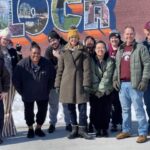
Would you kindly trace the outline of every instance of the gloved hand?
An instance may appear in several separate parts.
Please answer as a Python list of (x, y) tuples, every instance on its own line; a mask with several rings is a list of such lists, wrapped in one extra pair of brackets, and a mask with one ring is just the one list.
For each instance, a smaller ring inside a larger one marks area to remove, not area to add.
[(139, 83), (138, 88), (138, 90), (143, 91), (145, 91), (147, 88), (148, 84), (148, 80), (143, 80)]
[(57, 94), (59, 94), (60, 90), (60, 88), (55, 88)]
[(22, 47), (18, 42), (16, 45), (16, 51), (20, 52), (22, 48)]
[(99, 99), (100, 98), (105, 95), (104, 94), (104, 93), (98, 91), (95, 93), (95, 97), (96, 95)]
[(117, 92), (118, 90), (119, 92), (120, 88), (118, 81), (113, 81), (113, 86)]
[(89, 87), (85, 86), (84, 85), (84, 90), (86, 93), (90, 93), (90, 91), (91, 91)]

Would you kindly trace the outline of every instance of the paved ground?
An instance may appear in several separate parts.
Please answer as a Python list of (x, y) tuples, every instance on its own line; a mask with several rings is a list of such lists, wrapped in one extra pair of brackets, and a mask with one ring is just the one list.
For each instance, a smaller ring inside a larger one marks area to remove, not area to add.
[(148, 142), (141, 144), (136, 143), (136, 139), (137, 137), (136, 133), (137, 127), (137, 123), (134, 122), (133, 125), (134, 126), (133, 137), (127, 139), (121, 140), (117, 140), (115, 137), (116, 133), (111, 133), (109, 137), (107, 138), (96, 138), (93, 140), (86, 140), (81, 138), (73, 139), (75, 140), (70, 140), (66, 138), (68, 132), (63, 129), (65, 128), (61, 126), (57, 127), (56, 131), (52, 134), (48, 134), (47, 131), (48, 125), (44, 126), (45, 134), (46, 132), (46, 137), (42, 138), (35, 137), (35, 138), (31, 140), (26, 138), (27, 128), (23, 127), (21, 128), (17, 128), (18, 132), (17, 136), (6, 139), (5, 138), (4, 144), (0, 146), (0, 150), (100, 150), (98, 149), (105, 150), (149, 150), (150, 148), (150, 135), (148, 141)]

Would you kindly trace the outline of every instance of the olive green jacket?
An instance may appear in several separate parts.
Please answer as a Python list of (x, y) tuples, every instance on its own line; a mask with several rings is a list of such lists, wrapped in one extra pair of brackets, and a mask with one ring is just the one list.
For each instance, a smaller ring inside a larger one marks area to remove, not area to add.
[(114, 60), (108, 57), (106, 60), (103, 60), (103, 65), (102, 63), (101, 68), (98, 64), (98, 59), (93, 59), (92, 62), (92, 89), (93, 92), (97, 92), (98, 91), (104, 93), (107, 91), (111, 92), (113, 89), (112, 81), (113, 77), (114, 69)]
[[(134, 41), (133, 48), (133, 49), (131, 53), (130, 62), (130, 67), (131, 79), (131, 83), (133, 88), (137, 89), (138, 85), (139, 85), (140, 81), (148, 81), (149, 78), (150, 80), (150, 56), (148, 51), (146, 47), (142, 44), (135, 42)], [(123, 43), (119, 48), (116, 55), (116, 59), (115, 70), (113, 78), (113, 81), (118, 81), (120, 84), (120, 71), (121, 57), (122, 57), (125, 45), (125, 43)]]

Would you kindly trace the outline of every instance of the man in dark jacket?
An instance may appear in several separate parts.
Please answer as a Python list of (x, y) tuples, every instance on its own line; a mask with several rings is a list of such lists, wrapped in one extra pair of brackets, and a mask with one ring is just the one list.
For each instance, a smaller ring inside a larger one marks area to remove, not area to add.
[[(13, 83), (16, 89), (21, 96), (24, 103), (25, 109), (25, 116), (26, 124), (27, 124), (29, 128), (27, 136), (29, 138), (33, 138), (35, 134), (41, 137), (45, 136), (45, 134), (41, 129), (46, 117), (48, 102), (50, 89), (51, 89), (54, 83), (54, 77), (55, 71), (52, 64), (46, 59), (41, 56), (41, 50), (39, 46), (34, 42), (33, 42), (31, 46), (30, 57), (25, 58), (20, 61), (17, 65), (14, 72), (13, 79)], [(35, 133), (33, 128), (34, 120), (34, 102), (36, 102), (38, 109), (38, 111), (36, 115), (36, 121), (37, 125), (35, 131)]]
[(8, 89), (9, 91), (10, 82), (10, 78), (9, 73), (4, 65), (4, 61), (1, 57), (0, 60), (0, 144), (4, 143), (3, 142), (1, 138), (2, 138), (2, 132), (4, 121), (4, 111), (3, 100), (7, 95)]
[[(66, 43), (56, 32), (52, 30), (49, 34), (48, 36), (49, 46), (46, 51), (45, 54), (45, 58), (51, 61), (56, 71), (57, 67), (58, 59), (60, 55), (60, 52), (63, 48)], [(54, 88), (50, 91), (49, 100), (49, 106), (50, 104), (49, 111), (50, 125), (48, 131), (50, 133), (54, 132), (55, 130), (55, 125), (57, 121), (58, 108), (59, 104), (59, 98), (58, 94)], [(66, 125), (66, 129), (67, 131), (71, 131), (72, 127), (71, 126), (70, 119), (69, 115), (68, 108), (67, 104), (63, 104), (64, 118)]]

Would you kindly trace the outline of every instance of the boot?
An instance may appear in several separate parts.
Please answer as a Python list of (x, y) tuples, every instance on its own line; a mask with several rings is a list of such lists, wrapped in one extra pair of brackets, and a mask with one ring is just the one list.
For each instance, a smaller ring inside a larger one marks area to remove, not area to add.
[(72, 130), (70, 134), (68, 135), (68, 139), (74, 139), (74, 138), (78, 137), (78, 126), (76, 125), (72, 125)]
[(78, 134), (82, 137), (86, 139), (92, 139), (94, 138), (90, 135), (88, 135), (88, 133), (86, 131), (86, 127), (84, 126), (79, 126)]

